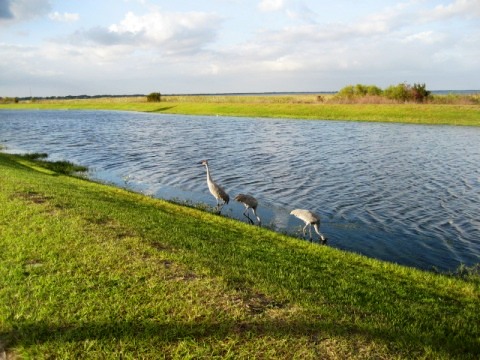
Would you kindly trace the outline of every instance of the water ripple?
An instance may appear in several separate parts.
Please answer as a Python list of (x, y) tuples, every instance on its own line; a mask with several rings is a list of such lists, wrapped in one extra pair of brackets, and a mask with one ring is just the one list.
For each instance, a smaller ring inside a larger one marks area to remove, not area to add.
[[(209, 158), (213, 178), (233, 196), (241, 192), (255, 195), (260, 201), (259, 213), (264, 223), (283, 231), (297, 233), (302, 223), (289, 215), (291, 209), (299, 207), (314, 210), (322, 216), (322, 231), (328, 235), (332, 246), (407, 265), (426, 269), (453, 270), (461, 263), (471, 265), (480, 262), (480, 222), (477, 214), (480, 207), (480, 128), (355, 123), (336, 121), (301, 121), (166, 115), (100, 111), (0, 111), (0, 131), (7, 147), (13, 151), (48, 152), (52, 160), (66, 159), (89, 166), (93, 177), (157, 196), (216, 204), (207, 189), (205, 170), (198, 162)], [(243, 221), (241, 205), (233, 201), (224, 209)]]

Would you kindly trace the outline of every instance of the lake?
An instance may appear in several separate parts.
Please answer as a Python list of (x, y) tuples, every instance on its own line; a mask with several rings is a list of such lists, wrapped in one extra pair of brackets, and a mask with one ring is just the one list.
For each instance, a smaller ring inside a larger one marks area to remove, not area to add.
[[(330, 246), (405, 265), (428, 270), (455, 271), (461, 263), (470, 266), (480, 263), (480, 128), (351, 122), (192, 116), (105, 111), (0, 111), (0, 142), (11, 152), (47, 152), (52, 160), (68, 160), (90, 167), (89, 177), (131, 189), (151, 196), (214, 206), (217, 201), (208, 193), (205, 168), (198, 162), (208, 158), (213, 179), (224, 187), (232, 199), (237, 193), (249, 193), (259, 200), (258, 211), (263, 225), (300, 237), (303, 223), (289, 214), (295, 207), (316, 211), (322, 217), (321, 230), (328, 238)], [(245, 222), (242, 205), (232, 200), (221, 213)]]

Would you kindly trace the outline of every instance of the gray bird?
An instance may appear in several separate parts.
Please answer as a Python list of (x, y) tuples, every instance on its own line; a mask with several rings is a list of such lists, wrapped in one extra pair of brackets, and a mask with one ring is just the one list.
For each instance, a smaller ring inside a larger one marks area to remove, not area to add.
[(312, 241), (312, 232), (311, 228), (314, 227), (316, 233), (319, 235), (321, 243), (324, 244), (327, 242), (327, 238), (322, 235), (319, 230), (320, 222), (320, 217), (316, 214), (309, 210), (301, 209), (294, 209), (290, 214), (305, 222), (305, 226), (303, 230), (304, 237), (306, 234), (306, 229), (309, 225), (310, 235), (310, 241)]
[(239, 194), (233, 199), (243, 204), (246, 208), (243, 214), (245, 216), (249, 219), (250, 223), (253, 224), (253, 222), (248, 215), (248, 209), (252, 209), (253, 213), (257, 219), (259, 225), (261, 224), (261, 220), (259, 216), (257, 215), (256, 210), (258, 205), (258, 201), (252, 196), (243, 194)]
[[(229, 203), (229, 196), (222, 187), (213, 181), (211, 177), (208, 165), (208, 160), (204, 160), (200, 163), (205, 166), (207, 173), (207, 183), (210, 193), (214, 196), (217, 201), (217, 208), (218, 212), (220, 212), (224, 205)], [(220, 204), (220, 200), (222, 200), (224, 204)]]

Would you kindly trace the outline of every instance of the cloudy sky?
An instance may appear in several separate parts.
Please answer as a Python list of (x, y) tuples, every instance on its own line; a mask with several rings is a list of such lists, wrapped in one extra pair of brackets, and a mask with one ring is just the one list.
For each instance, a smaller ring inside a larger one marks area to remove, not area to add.
[(332, 0), (40, 0), (0, 0), (0, 96), (46, 96), (116, 94), (146, 94), (156, 91), (166, 94), (179, 93), (206, 93), (308, 91), (334, 91), (349, 84), (373, 84), (382, 87), (403, 82), (426, 83), (429, 90), (480, 89), (480, 0), (366, 0), (360, 1)]

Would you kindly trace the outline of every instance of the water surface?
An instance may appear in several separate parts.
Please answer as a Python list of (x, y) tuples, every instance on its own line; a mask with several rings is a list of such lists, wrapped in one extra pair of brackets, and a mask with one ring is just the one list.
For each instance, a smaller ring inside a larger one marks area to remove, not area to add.
[[(332, 121), (312, 121), (193, 116), (103, 111), (0, 111), (0, 140), (11, 152), (47, 152), (52, 160), (68, 160), (90, 167), (90, 177), (123, 186), (157, 197), (205, 203), (213, 206), (216, 202), (207, 190), (205, 170), (198, 162), (208, 158), (213, 178), (227, 190), (231, 197), (241, 192), (254, 195), (260, 202), (259, 211), (263, 224), (293, 234), (299, 234), (303, 223), (288, 214), (294, 208), (309, 208), (322, 216), (321, 230), (329, 239), (330, 246), (357, 252), (369, 256), (423, 269), (454, 270), (461, 264), (472, 265), (480, 262), (480, 168), (480, 129), (470, 127), (430, 126)], [(233, 201), (222, 211), (227, 215), (243, 220), (243, 206)]]

